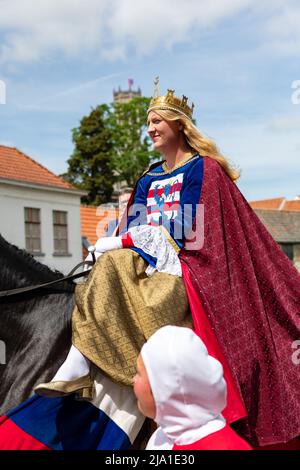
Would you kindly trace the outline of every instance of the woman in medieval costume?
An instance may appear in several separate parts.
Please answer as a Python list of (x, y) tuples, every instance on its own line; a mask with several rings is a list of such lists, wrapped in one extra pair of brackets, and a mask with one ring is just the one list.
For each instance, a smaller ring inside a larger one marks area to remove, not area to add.
[(148, 112), (148, 131), (156, 149), (162, 153), (164, 161), (153, 164), (137, 182), (116, 236), (98, 240), (95, 247), (100, 256), (86, 283), (76, 287), (76, 306), (73, 316), (73, 345), (66, 361), (51, 382), (37, 387), (36, 392), (50, 397), (78, 392), (86, 399), (92, 399), (95, 392), (94, 370), (103, 372), (106, 377), (125, 386), (131, 385), (135, 370), (136, 359), (143, 344), (157, 329), (167, 324), (189, 325), (191, 315), (195, 331), (205, 343), (209, 353), (222, 363), (228, 391), (227, 407), (222, 414), (253, 447), (286, 442), (300, 435), (300, 392), (299, 388), (300, 368), (292, 362), (293, 344), (300, 336), (300, 275), (261, 223), (239, 191), (235, 183), (239, 174), (221, 154), (213, 142), (202, 135), (192, 122), (193, 106), (189, 106), (186, 97), (177, 98), (170, 89), (165, 96), (158, 96), (157, 85)]

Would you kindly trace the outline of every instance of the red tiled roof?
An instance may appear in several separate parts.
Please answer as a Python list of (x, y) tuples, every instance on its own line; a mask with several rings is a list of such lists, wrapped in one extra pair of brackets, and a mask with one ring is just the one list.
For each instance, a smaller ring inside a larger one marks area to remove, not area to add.
[(300, 211), (300, 199), (296, 199), (298, 200), (290, 200), (285, 202), (284, 207), (283, 209), (289, 211)]
[(105, 235), (108, 223), (117, 219), (119, 212), (117, 208), (109, 208), (101, 206), (98, 207), (94, 206), (89, 206), (81, 205), (80, 213), (81, 217), (81, 235), (87, 238), (90, 243), (93, 244), (97, 241), (98, 238)]
[(259, 209), (274, 210), (278, 210), (283, 202), (284, 202), (285, 198), (281, 197), (280, 198), (276, 198), (261, 200), (249, 202), (249, 203), (253, 209)]
[(300, 211), (300, 199), (288, 200), (286, 198), (280, 197), (282, 198), (277, 198), (269, 199), (254, 201), (249, 202), (249, 203), (253, 209), (270, 210), (294, 211)]
[(71, 185), (58, 176), (16, 148), (0, 145), (0, 178), (18, 181), (34, 183), (40, 184), (48, 186), (57, 187), (68, 189), (76, 189)]

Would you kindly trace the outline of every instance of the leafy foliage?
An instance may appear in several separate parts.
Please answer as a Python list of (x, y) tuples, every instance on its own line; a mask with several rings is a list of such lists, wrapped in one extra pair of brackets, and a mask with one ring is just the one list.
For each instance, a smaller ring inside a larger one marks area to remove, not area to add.
[(151, 149), (151, 143), (146, 131), (146, 122), (147, 110), (149, 106), (149, 98), (135, 98), (127, 103), (113, 103), (113, 111), (110, 116), (110, 122), (112, 133), (114, 151), (112, 155), (112, 165), (117, 174), (118, 181), (126, 181), (127, 185), (132, 187), (137, 179), (148, 166), (150, 162), (157, 156)]
[(123, 182), (128, 186), (132, 187), (137, 179), (148, 166), (153, 159), (157, 158), (158, 154), (151, 149), (151, 143), (146, 131), (146, 113), (150, 99), (142, 97), (133, 99), (126, 103), (114, 103), (110, 105), (102, 104), (93, 109), (89, 116), (83, 117), (78, 128), (73, 129), (72, 138), (74, 145), (74, 151), (68, 162), (68, 171), (62, 177), (75, 186), (88, 192), (87, 196), (83, 198), (83, 202), (96, 205), (110, 201), (113, 193), (114, 184), (118, 181)]

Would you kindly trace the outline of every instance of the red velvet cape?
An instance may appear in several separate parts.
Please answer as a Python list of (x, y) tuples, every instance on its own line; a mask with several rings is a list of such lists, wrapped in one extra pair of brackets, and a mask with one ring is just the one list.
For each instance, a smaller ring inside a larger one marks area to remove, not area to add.
[[(210, 353), (222, 362), (228, 387), (227, 406), (224, 415), (229, 423), (236, 421), (233, 426), (253, 447), (289, 441), (300, 434), (300, 366), (293, 362), (293, 342), (300, 339), (300, 275), (261, 222), (240, 192), (218, 163), (209, 157), (204, 157), (204, 172), (200, 202), (204, 207), (204, 246), (198, 250), (182, 249), (180, 255), (185, 283), (193, 317), (195, 330), (204, 341)], [(133, 193), (127, 207), (133, 201)]]
[[(241, 393), (248, 416), (236, 423), (235, 428), (244, 438), (255, 446), (289, 441), (300, 434), (300, 366), (293, 362), (293, 342), (300, 338), (300, 274), (271, 236), (240, 192), (218, 163), (208, 157), (204, 157), (204, 175), (200, 203), (204, 205), (204, 246), (198, 251), (182, 250), (180, 256), (189, 297), (195, 296), (200, 300), (207, 319), (218, 341), (220, 347), (229, 365), (232, 376)], [(196, 330), (201, 335), (201, 318), (190, 302)], [(231, 399), (228, 395), (228, 407)]]

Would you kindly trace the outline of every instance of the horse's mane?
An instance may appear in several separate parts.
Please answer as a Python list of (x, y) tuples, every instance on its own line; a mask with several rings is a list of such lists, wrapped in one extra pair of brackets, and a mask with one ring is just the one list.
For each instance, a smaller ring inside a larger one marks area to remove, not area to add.
[[(0, 414), (4, 413), (9, 409), (17, 405), (31, 394), (34, 386), (39, 383), (51, 380), (68, 353), (71, 343), (71, 317), (74, 306), (74, 291), (76, 284), (70, 281), (63, 281), (58, 284), (41, 289), (6, 297), (0, 297), (0, 339), (6, 346), (5, 364), (0, 364)], [(62, 273), (51, 269), (37, 261), (27, 252), (9, 243), (0, 234), (0, 291), (42, 284), (63, 277)]]
[[(21, 249), (5, 240), (0, 233), (0, 276), (1, 284), (7, 284), (7, 279), (11, 279), (13, 285), (18, 283), (18, 288), (29, 283), (27, 282), (33, 282), (33, 284), (47, 282), (63, 277), (63, 274), (57, 270), (52, 270), (46, 265), (39, 262), (29, 253), (25, 250)], [(74, 284), (65, 282), (60, 285), (65, 284), (65, 288), (67, 284), (72, 285)]]

